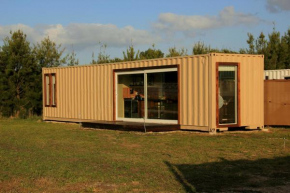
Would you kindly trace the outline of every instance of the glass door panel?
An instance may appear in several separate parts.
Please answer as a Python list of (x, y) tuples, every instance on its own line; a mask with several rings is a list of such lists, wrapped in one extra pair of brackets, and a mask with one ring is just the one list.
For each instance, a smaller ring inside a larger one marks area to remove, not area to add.
[(225, 66), (223, 65), (218, 67), (218, 98), (219, 120), (219, 124), (226, 124), (224, 125), (233, 124), (237, 124), (237, 66)]
[(170, 72), (165, 72), (147, 73), (147, 118), (149, 119), (178, 120), (178, 84), (177, 71), (172, 71)]
[(117, 76), (117, 117), (120, 118), (143, 118), (145, 114), (144, 109), (144, 75), (143, 73), (141, 74), (121, 74)]

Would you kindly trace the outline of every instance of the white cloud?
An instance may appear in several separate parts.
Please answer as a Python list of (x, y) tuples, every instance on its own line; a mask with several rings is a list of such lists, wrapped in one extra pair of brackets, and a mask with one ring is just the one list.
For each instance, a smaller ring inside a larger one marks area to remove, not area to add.
[(213, 16), (205, 15), (207, 16), (197, 15), (189, 15), (191, 16), (183, 15), (179, 15), (171, 13), (164, 13), (160, 14), (157, 22), (153, 24), (153, 28), (160, 31), (165, 31), (169, 33), (180, 32), (184, 33), (186, 36), (200, 31), (230, 26), (243, 25), (251, 25), (259, 23), (261, 20), (257, 17), (251, 14), (247, 14), (235, 12), (234, 7), (230, 6), (224, 8), (217, 16)]
[(39, 42), (44, 38), (48, 36), (54, 41), (59, 44), (69, 47), (73, 45), (76, 50), (78, 50), (95, 46), (100, 42), (103, 44), (107, 44), (110, 47), (121, 47), (130, 45), (132, 40), (134, 45), (139, 45), (150, 44), (158, 42), (162, 39), (148, 31), (144, 30), (136, 29), (131, 26), (120, 28), (115, 25), (111, 24), (88, 24), (75, 23), (65, 26), (60, 24), (54, 25), (40, 25), (33, 27), (22, 24), (0, 26), (0, 38), (2, 39), (11, 35), (8, 33), (12, 30), (13, 31), (20, 29), (24, 32), (31, 43), (35, 43)]
[(267, 0), (267, 2), (266, 6), (269, 11), (273, 13), (275, 13), (281, 11), (290, 11), (290, 1), (288, 0)]

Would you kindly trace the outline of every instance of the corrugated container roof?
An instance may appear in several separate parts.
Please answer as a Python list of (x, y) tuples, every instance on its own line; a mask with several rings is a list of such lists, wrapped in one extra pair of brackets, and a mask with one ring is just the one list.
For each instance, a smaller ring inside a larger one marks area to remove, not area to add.
[(207, 56), (228, 56), (253, 57), (264, 57), (264, 55), (245, 54), (240, 54), (226, 53), (211, 53), (207, 54), (191, 55), (184, 56), (170, 57), (161, 58), (149, 59), (130, 61), (119, 62), (113, 63), (95, 64), (89, 64), (73, 66), (68, 66), (50, 67), (48, 68), (44, 67), (43, 69), (61, 68), (75, 68), (89, 66), (100, 65), (98, 66), (116, 65), (121, 65), (125, 63), (137, 63), (145, 61), (156, 61), (172, 59), (189, 58)]

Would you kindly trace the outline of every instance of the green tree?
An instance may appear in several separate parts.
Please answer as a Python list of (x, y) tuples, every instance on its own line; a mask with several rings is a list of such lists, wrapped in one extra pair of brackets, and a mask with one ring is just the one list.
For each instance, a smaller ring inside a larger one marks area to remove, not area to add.
[(278, 32), (274, 29), (272, 33), (268, 35), (269, 39), (267, 46), (267, 54), (268, 52), (267, 58), (264, 59), (267, 60), (267, 65), (264, 67), (268, 70), (275, 69), (277, 69), (278, 65), (278, 56), (279, 52), (280, 38), (280, 33)]
[(258, 54), (266, 54), (267, 44), (268, 43), (263, 32), (261, 32), (258, 38), (255, 42), (255, 47), (257, 55)]
[(168, 52), (170, 52), (165, 56), (168, 57), (173, 57), (182, 56), (186, 56), (187, 54), (187, 49), (183, 48), (179, 49), (181, 50), (176, 50), (178, 49), (174, 46), (174, 47), (169, 48)]
[(247, 48), (247, 53), (250, 54), (255, 54), (255, 50), (254, 41), (255, 41), (254, 36), (250, 33), (246, 34), (248, 35), (248, 40), (247, 41), (249, 48), (248, 50)]
[(198, 41), (198, 42), (194, 44), (192, 52), (193, 55), (204, 54), (210, 53), (211, 51), (211, 50), (210, 46), (207, 46), (203, 43), (205, 42)]
[(91, 64), (97, 64), (97, 61), (95, 59), (95, 54), (96, 53), (92, 52), (92, 59)]
[(278, 53), (278, 60), (276, 69), (285, 69), (287, 65), (288, 67), (287, 61), (288, 55), (289, 57), (289, 52), (288, 48), (287, 41), (283, 36), (280, 41)]
[(287, 54), (285, 62), (285, 68), (290, 69), (290, 28), (289, 28), (282, 38), (282, 40), (287, 46), (287, 50), (286, 52)]
[(152, 48), (150, 48), (145, 51), (140, 52), (139, 58), (142, 59), (147, 59), (162, 58), (164, 57), (164, 53), (159, 49), (156, 49), (154, 44), (153, 43)]
[(216, 52), (227, 53), (235, 53), (233, 54), (237, 53), (239, 52), (237, 52), (227, 48), (224, 48), (219, 51)]
[(237, 52), (227, 48), (220, 49), (216, 48), (211, 48), (211, 47), (209, 44), (208, 46), (203, 43), (205, 42), (200, 42), (200, 41), (196, 43), (195, 43), (193, 47), (193, 55), (201, 54), (205, 54), (214, 52), (219, 53), (237, 53)]
[(66, 64), (69, 65), (74, 65), (79, 62), (75, 59), (76, 55), (73, 51), (72, 55), (66, 54), (68, 55), (63, 56), (65, 49), (66, 48), (63, 48), (61, 44), (56, 44), (55, 42), (51, 41), (49, 37), (45, 37), (41, 42), (34, 45), (33, 51), (34, 57), (36, 61), (37, 66), (35, 79), (37, 80), (35, 83), (35, 91), (33, 97), (37, 98), (37, 100), (35, 103), (36, 107), (35, 111), (39, 114), (39, 109), (42, 109), (42, 86), (41, 82), (42, 78), (41, 68), (45, 67), (47, 68), (52, 67), (56, 67), (61, 66)]
[(242, 54), (246, 54), (247, 52), (247, 50), (243, 48), (240, 48), (239, 53)]
[(68, 57), (68, 55), (67, 55), (63, 57), (62, 56), (65, 50), (66, 49), (61, 47), (63, 46), (60, 44), (58, 45), (54, 42), (49, 39), (49, 37), (45, 37), (41, 42), (42, 43), (37, 43), (37, 44), (34, 48), (35, 55), (38, 63), (41, 67), (55, 67), (60, 66), (67, 63), (66, 62), (66, 61)]
[(74, 50), (74, 48), (71, 53), (68, 55), (67, 60), (67, 64), (68, 66), (72, 66), (79, 65), (79, 59), (77, 59), (76, 54)]
[(268, 50), (267, 48), (268, 42), (263, 32), (261, 32), (259, 36), (255, 41), (255, 49), (256, 54), (260, 54), (264, 55), (264, 68), (267, 69), (269, 65)]
[(2, 46), (1, 57), (1, 81), (1, 91), (0, 100), (1, 110), (4, 116), (26, 117), (28, 113), (38, 108), (38, 99), (39, 101), (38, 95), (39, 83), (41, 86), (41, 80), (38, 79), (38, 73), (40, 73), (37, 67), (34, 56), (30, 47), (30, 43), (27, 41), (26, 36), (22, 31), (19, 30), (14, 32), (10, 32), (11, 36), (4, 39), (4, 45)]
[(106, 54), (106, 50), (107, 46), (106, 44), (102, 44), (100, 47), (100, 50), (98, 54), (97, 64), (109, 63), (110, 61), (110, 55)]
[(139, 57), (139, 50), (136, 52), (133, 45), (131, 44), (132, 45), (128, 47), (125, 53), (123, 50), (123, 57), (124, 57), (123, 61), (132, 61), (141, 59)]
[(3, 61), (3, 57), (5, 57), (5, 55), (2, 50), (2, 47), (0, 47), (0, 117), (4, 115), (6, 110), (4, 106), (5, 101), (6, 103), (5, 99), (9, 97), (5, 96), (7, 95), (6, 90), (9, 88), (7, 84), (7, 77), (5, 73), (6, 67), (7, 67), (7, 63)]
[(123, 62), (123, 60), (117, 57), (116, 57), (112, 59), (110, 59), (110, 63), (112, 63)]

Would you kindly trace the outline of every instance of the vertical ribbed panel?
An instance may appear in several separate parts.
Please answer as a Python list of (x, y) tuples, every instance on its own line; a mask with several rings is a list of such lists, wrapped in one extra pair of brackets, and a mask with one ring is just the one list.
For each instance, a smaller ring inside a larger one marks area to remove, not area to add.
[[(183, 75), (186, 73), (186, 64), (181, 67), (180, 68), (181, 71), (180, 76), (181, 74), (180, 81), (181, 85), (179, 86), (181, 87), (180, 90), (180, 101), (181, 99), (180, 104), (181, 104), (180, 107), (182, 112), (180, 116), (181, 120), (179, 121), (183, 124), (185, 124), (187, 121), (187, 110), (186, 106), (187, 96), (183, 94), (188, 86), (187, 85), (188, 82), (186, 80), (186, 76)], [(184, 63), (184, 58), (183, 61)]]
[[(187, 58), (187, 60), (185, 61), (187, 68), (186, 76), (188, 80), (188, 85), (194, 85), (193, 82), (193, 75), (192, 77), (193, 69), (193, 59), (191, 58)], [(193, 106), (193, 86), (188, 86), (188, 91), (186, 93), (188, 99), (192, 99), (190, 100), (188, 100), (188, 106), (191, 107)], [(188, 122), (187, 120), (188, 125), (193, 125), (193, 108), (187, 108), (185, 114), (186, 112), (188, 119), (187, 117)]]
[(203, 91), (202, 91), (204, 84), (203, 86), (202, 76), (203, 78), (202, 70), (203, 66), (202, 65), (201, 59), (202, 58), (198, 57), (198, 61), (197, 70), (198, 71), (197, 78), (198, 79), (197, 86), (198, 86), (197, 99), (198, 103), (197, 104), (198, 108), (197, 112), (200, 112), (200, 114), (198, 114), (198, 118), (197, 125), (202, 125), (201, 121), (203, 116), (202, 115), (203, 106), (201, 105), (203, 105), (202, 98), (204, 97), (203, 95)]
[(208, 56), (197, 56), (195, 57), (190, 57), (180, 58), (171, 60), (173, 64), (181, 64), (181, 98), (180, 97), (181, 103), (181, 125), (198, 126), (208, 126), (208, 111), (209, 113), (208, 104), (208, 67), (209, 63)]
[(204, 112), (205, 110), (204, 115), (204, 125), (209, 126), (208, 113), (209, 115), (209, 57), (205, 57), (204, 64), (203, 64), (205, 69), (204, 70), (205, 74), (203, 75), (205, 76), (204, 79), (204, 86), (205, 84), (204, 91)]
[(193, 125), (197, 123), (198, 121), (198, 112), (197, 114), (198, 110), (198, 66), (197, 68), (199, 60), (199, 58), (198, 57), (194, 57), (193, 68), (193, 74), (192, 72), (193, 78), (193, 84), (192, 82), (193, 88), (193, 104), (192, 108), (193, 112)]
[(64, 81), (63, 79), (64, 83), (64, 85), (62, 89), (65, 93), (64, 98), (62, 103), (64, 103), (64, 105), (68, 108), (64, 109), (64, 114), (62, 114), (66, 117), (69, 117), (70, 111), (69, 101), (70, 99), (69, 86), (72, 84), (68, 81), (70, 81), (69, 72), (69, 70), (67, 70), (63, 72), (64, 76), (63, 74)]
[(113, 69), (119, 69), (170, 65), (180, 65), (181, 74), (180, 103), (181, 124), (184, 125), (207, 126), (208, 101), (207, 92), (208, 81), (206, 77), (208, 77), (208, 60), (205, 60), (206, 57), (192, 57), (174, 58), (169, 58), (130, 62), (116, 64), (84, 66), (78, 66), (66, 68), (57, 68), (43, 69), (44, 73), (57, 73), (57, 108), (47, 107), (44, 108), (44, 117), (57, 118), (83, 119), (100, 120), (113, 120)]
[[(247, 55), (225, 54), (213, 54), (216, 55), (212, 57), (212, 69), (215, 70), (216, 68), (216, 62), (228, 62), (235, 63), (240, 62), (240, 112), (241, 126), (252, 126), (254, 127), (259, 126), (259, 127), (264, 125), (264, 93), (263, 78), (264, 74), (263, 70), (264, 66), (264, 58), (259, 55)], [(211, 123), (216, 122), (215, 117), (216, 116), (211, 116)], [(211, 104), (213, 105), (212, 109), (216, 108), (216, 100)], [(216, 80), (214, 78), (212, 84), (215, 89)], [(216, 92), (214, 92), (213, 96), (216, 96)], [(212, 112), (212, 115), (216, 113)]]
[(76, 95), (77, 101), (76, 99), (76, 104), (75, 104), (77, 108), (76, 109), (76, 113), (77, 119), (81, 119), (82, 117), (81, 108), (82, 104), (80, 103), (82, 103), (81, 99), (82, 87), (82, 78), (80, 77), (84, 76), (82, 74), (82, 69), (76, 69), (77, 73), (77, 78), (76, 76), (77, 82), (77, 91)]
[(70, 101), (69, 103), (70, 107), (69, 106), (70, 110), (70, 118), (75, 118), (76, 116), (76, 105), (75, 105), (77, 97), (76, 99), (76, 88), (77, 90), (76, 78), (73, 77), (76, 77), (76, 68), (72, 67), (74, 68), (71, 68), (70, 75), (71, 86)]
[(196, 126), (203, 126), (216, 127), (216, 76), (216, 62), (240, 62), (241, 72), (240, 71), (241, 83), (241, 105), (240, 109), (241, 113), (241, 122), (242, 126), (255, 125), (262, 125), (264, 120), (263, 115), (263, 58), (260, 56), (221, 54), (210, 54), (206, 55), (202, 55), (172, 58), (167, 58), (139, 61), (100, 65), (51, 68), (44, 68), (42, 73), (56, 73), (57, 79), (57, 107), (44, 107), (43, 113), (45, 118), (61, 118), (99, 120), (104, 120), (113, 121), (113, 69), (121, 69), (156, 66), (173, 65), (180, 65), (180, 107), (180, 121), (181, 125)]

